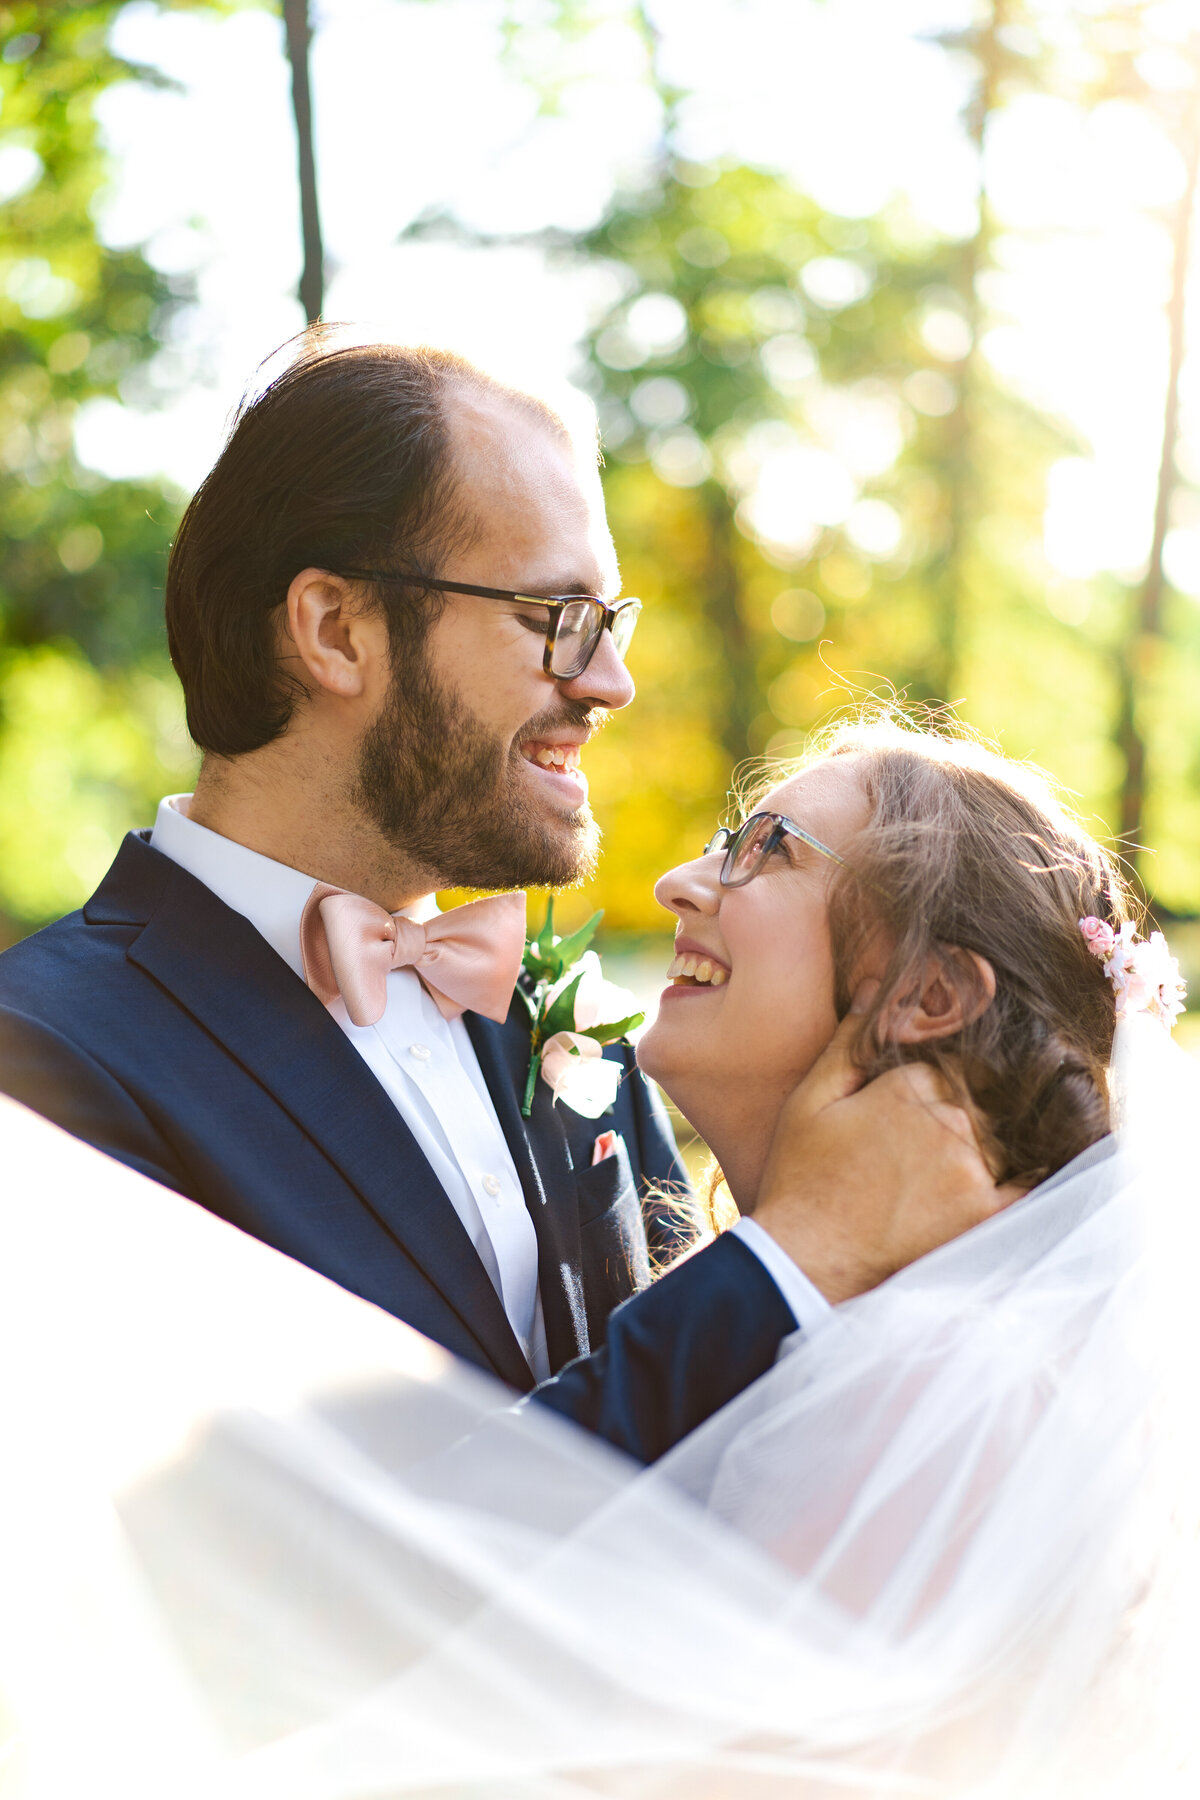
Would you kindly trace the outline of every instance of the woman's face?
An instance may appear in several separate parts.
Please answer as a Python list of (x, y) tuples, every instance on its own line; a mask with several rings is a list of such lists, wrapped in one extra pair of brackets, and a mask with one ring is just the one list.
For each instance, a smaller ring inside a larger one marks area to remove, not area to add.
[[(720, 1154), (713, 1132), (724, 1120), (742, 1130), (758, 1122), (766, 1130), (783, 1099), (810, 1068), (835, 1031), (834, 976), (826, 896), (838, 865), (789, 834), (746, 887), (720, 887), (723, 851), (704, 856), (664, 874), (655, 888), (657, 900), (677, 917), (674, 969), (685, 958), (696, 973), (678, 975), (664, 991), (657, 1021), (640, 1039), (637, 1061), (663, 1087)], [(782, 814), (838, 853), (852, 857), (852, 840), (868, 820), (868, 803), (855, 777), (853, 756), (817, 764), (779, 786), (754, 810)]]

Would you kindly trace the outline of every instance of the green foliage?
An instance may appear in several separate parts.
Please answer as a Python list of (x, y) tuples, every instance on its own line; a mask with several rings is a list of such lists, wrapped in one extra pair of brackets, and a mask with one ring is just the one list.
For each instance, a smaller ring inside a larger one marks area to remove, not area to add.
[(177, 687), (169, 669), (145, 665), (123, 671), (100, 672), (73, 648), (49, 644), (0, 656), (0, 689), (4, 710), (0, 741), (0, 864), (3, 904), (15, 927), (41, 922), (73, 908), (98, 882), (130, 824), (151, 819), (156, 796), (188, 786), (192, 760)]
[(539, 1041), (544, 1042), (560, 1031), (574, 1030), (574, 1010), (576, 994), (584, 974), (581, 970), (556, 996), (546, 1010), (537, 1034)]
[(151, 484), (105, 482), (80, 466), (73, 452), (74, 415), (81, 404), (99, 396), (119, 398), (122, 379), (155, 352), (183, 295), (135, 250), (112, 250), (100, 243), (92, 214), (107, 173), (98, 140), (93, 103), (107, 87), (139, 73), (107, 49), (107, 32), (120, 7), (112, 2), (65, 6), (27, 0), (4, 8), (0, 61), (0, 140), (9, 170), (27, 169), (26, 180), (0, 208), (0, 506), (5, 525), (0, 547), (0, 622), (9, 645), (32, 645), (69, 637), (101, 665), (118, 666), (161, 644), (161, 592), (166, 544), (179, 501)]
[(522, 964), (534, 982), (544, 981), (555, 982), (583, 955), (591, 943), (603, 918), (603, 911), (597, 911), (578, 929), (566, 937), (557, 936), (554, 925), (554, 897), (548, 896), (545, 918), (536, 938), (528, 941)]
[(599, 1025), (579, 1029), (576, 1035), (590, 1037), (603, 1045), (623, 1038), (643, 1024), (646, 1016), (642, 1010), (621, 1019)]
[[(588, 342), (586, 378), (600, 411), (609, 510), (628, 590), (651, 601), (630, 661), (641, 689), (636, 714), (588, 752), (595, 800), (610, 837), (600, 893), (614, 923), (645, 930), (656, 916), (644, 905), (655, 863), (692, 855), (722, 806), (730, 769), (744, 758), (797, 750), (829, 711), (875, 692), (954, 706), (1012, 753), (1042, 761), (1062, 778), (1102, 834), (1120, 820), (1124, 761), (1116, 744), (1122, 695), (1136, 665), (1139, 731), (1153, 749), (1145, 832), (1158, 854), (1145, 873), (1157, 894), (1175, 908), (1195, 907), (1200, 894), (1194, 791), (1200, 765), (1195, 608), (1171, 608), (1170, 651), (1135, 638), (1132, 592), (1113, 579), (1086, 587), (1055, 574), (1041, 549), (1048, 466), (1084, 446), (1005, 385), (979, 349), (992, 312), (990, 272), (1005, 250), (981, 184), (975, 231), (962, 241), (921, 233), (898, 205), (863, 221), (828, 214), (770, 170), (689, 164), (671, 150), (676, 96), (663, 85), (663, 159), (642, 186), (621, 196), (577, 248), (609, 272), (614, 299)], [(1008, 0), (979, 9), (975, 25), (942, 42), (976, 71), (965, 134), (979, 154), (994, 116), (1019, 95), (1044, 91), (1083, 107), (1115, 94), (1175, 110), (1177, 136), (1195, 91), (1153, 96), (1140, 72), (1146, 28), (1136, 5), (1064, 12)], [(787, 535), (756, 491), (772, 456), (785, 470), (797, 513), (815, 528)], [(804, 492), (829, 471), (804, 452), (829, 451), (854, 477), (856, 504), (828, 504)]]
[[(557, 935), (554, 926), (554, 898), (549, 897), (546, 916), (536, 939), (528, 941), (523, 959), (523, 977), (517, 988), (529, 1010), (531, 1022), (531, 1057), (522, 1102), (523, 1117), (530, 1116), (543, 1048), (556, 1034), (565, 1031), (588, 1037), (603, 1045), (618, 1040), (642, 1024), (646, 1015), (640, 1011), (622, 1019), (577, 1029), (575, 1018), (576, 997), (587, 968), (576, 966), (593, 940), (604, 914), (597, 912), (566, 938)], [(574, 1045), (571, 1054), (581, 1054)]]
[(107, 40), (120, 0), (64, 5), (48, 0), (16, 0), (0, 8), (0, 209), (0, 519), (0, 909), (19, 930), (73, 903), (102, 869), (128, 823), (139, 817), (189, 760), (173, 727), (164, 731), (162, 713), (170, 687), (162, 625), (162, 587), (169, 541), (182, 497), (154, 483), (106, 480), (79, 464), (73, 440), (76, 413), (89, 399), (122, 397), (123, 386), (156, 353), (187, 290), (155, 270), (139, 250), (107, 248), (98, 235), (93, 215), (108, 174), (95, 119), (95, 102), (114, 82), (156, 78), (113, 55)]
[[(594, 797), (610, 838), (601, 891), (612, 923), (629, 930), (654, 927), (646, 902), (657, 866), (693, 855), (725, 805), (731, 770), (748, 757), (788, 755), (836, 704), (880, 687), (939, 702), (975, 689), (973, 717), (995, 729), (987, 702), (999, 642), (1022, 620), (1038, 643), (1088, 666), (1083, 691), (1096, 694), (1095, 654), (1047, 613), (1031, 548), (1040, 540), (1045, 465), (1064, 450), (1063, 434), (997, 385), (982, 365), (967, 371), (973, 334), (956, 284), (963, 246), (918, 233), (900, 210), (869, 221), (830, 216), (780, 176), (758, 168), (695, 165), (667, 154), (644, 188), (623, 195), (578, 248), (609, 272), (614, 298), (588, 340), (585, 379), (597, 401), (606, 456), (605, 491), (626, 587), (649, 602), (630, 661), (640, 689), (636, 710), (588, 750)], [(1004, 727), (1023, 734), (1030, 722), (1030, 695), (1006, 681)], [(848, 491), (815, 501), (805, 485), (838, 476)], [(1031, 639), (1018, 630), (1014, 652), (1018, 669), (1028, 660)], [(786, 473), (766, 504), (773, 464)], [(1093, 736), (1104, 743), (1107, 697)]]

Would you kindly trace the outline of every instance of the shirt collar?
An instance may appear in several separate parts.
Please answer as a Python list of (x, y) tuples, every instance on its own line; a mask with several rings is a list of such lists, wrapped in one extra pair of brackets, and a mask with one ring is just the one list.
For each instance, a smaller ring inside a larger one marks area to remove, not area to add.
[(265, 856), (192, 821), (186, 814), (191, 795), (168, 796), (160, 802), (149, 844), (186, 870), (233, 910), (244, 916), (302, 980), (303, 974), (299, 935), (300, 918), (314, 885), (314, 878)]
[[(149, 844), (195, 877), (228, 906), (246, 918), (300, 978), (304, 979), (299, 933), (301, 915), (316, 883), (316, 878), (266, 856), (192, 821), (187, 815), (192, 795), (180, 794), (161, 799)], [(439, 909), (432, 893), (399, 910), (408, 917), (422, 923), (437, 916)]]

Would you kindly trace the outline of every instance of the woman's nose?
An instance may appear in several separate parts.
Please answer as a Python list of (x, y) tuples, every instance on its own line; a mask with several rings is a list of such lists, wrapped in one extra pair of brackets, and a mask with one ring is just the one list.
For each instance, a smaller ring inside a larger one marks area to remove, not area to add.
[(681, 919), (693, 912), (712, 915), (719, 909), (721, 891), (719, 879), (721, 855), (713, 852), (680, 865), (665, 873), (655, 885), (654, 893), (658, 903)]

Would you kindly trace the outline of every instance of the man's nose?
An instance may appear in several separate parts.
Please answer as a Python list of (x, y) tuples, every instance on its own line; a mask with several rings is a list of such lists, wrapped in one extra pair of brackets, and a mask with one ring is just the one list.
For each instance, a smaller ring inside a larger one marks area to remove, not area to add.
[(654, 895), (660, 905), (681, 919), (695, 913), (711, 916), (719, 910), (721, 891), (719, 877), (721, 862), (720, 852), (700, 857), (667, 871), (655, 884)]
[(586, 705), (596, 705), (612, 710), (622, 709), (633, 700), (636, 689), (627, 669), (617, 653), (611, 633), (605, 629), (587, 666), (579, 675), (558, 684), (563, 694)]

